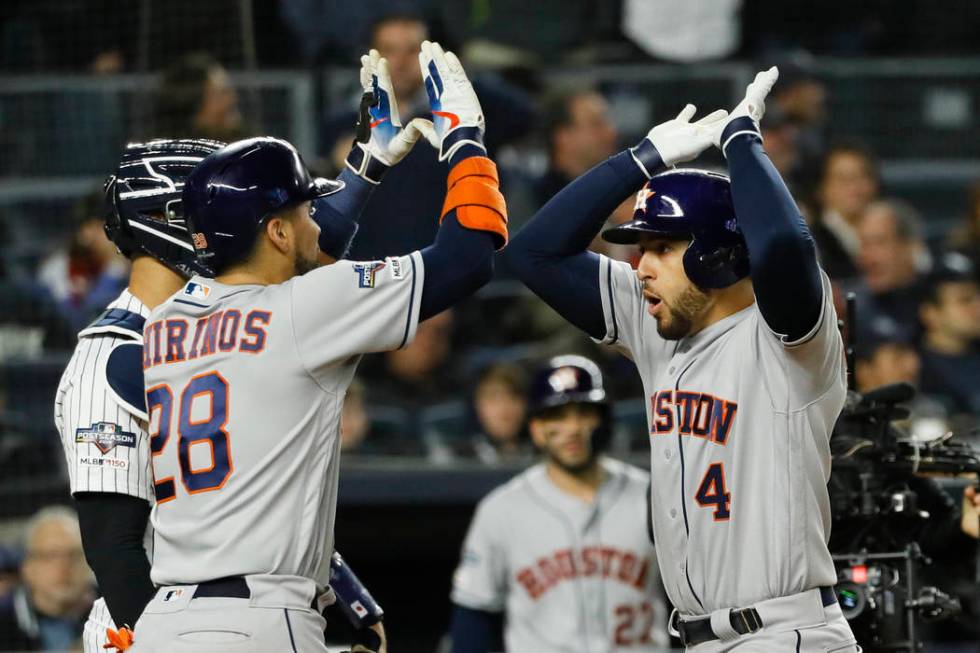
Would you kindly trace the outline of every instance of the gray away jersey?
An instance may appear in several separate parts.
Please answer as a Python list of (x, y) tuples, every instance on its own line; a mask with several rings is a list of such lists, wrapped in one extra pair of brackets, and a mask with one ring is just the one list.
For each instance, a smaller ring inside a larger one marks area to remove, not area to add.
[(611, 653), (617, 651), (649, 651), (666, 644), (666, 615), (655, 553), (647, 533), (646, 498), (649, 477), (639, 469), (605, 458), (602, 463), (608, 478), (599, 489), (594, 503), (587, 503), (558, 489), (549, 479), (544, 465), (534, 466), (484, 498), (478, 506), (465, 541), (452, 592), (452, 602), (469, 608), (494, 612), (506, 611), (505, 639), (507, 651), (551, 653)]
[(827, 546), (831, 524), (827, 485), (831, 464), (829, 437), (846, 395), (845, 366), (829, 280), (821, 271), (824, 295), (821, 317), (811, 332), (796, 342), (787, 342), (768, 328), (756, 303), (692, 336), (675, 342), (660, 337), (634, 270), (628, 264), (601, 257), (600, 286), (607, 331), (604, 342), (618, 348), (637, 364), (648, 401), (647, 412), (651, 447), (652, 515), (661, 571), (668, 596), (682, 614), (696, 615), (835, 584), (836, 574)]
[[(148, 309), (125, 289), (108, 307), (105, 316), (81, 332), (74, 352), (61, 378), (55, 399), (54, 418), (65, 452), (71, 492), (104, 492), (131, 495), (153, 503), (153, 482), (150, 467), (150, 447), (143, 396), (143, 377), (139, 362), (142, 358), (142, 322), (149, 314)], [(114, 626), (104, 600), (100, 598), (94, 604), (85, 626), (83, 644), (86, 653), (101, 653), (106, 642), (105, 629)], [(152, 558), (152, 531), (148, 525), (145, 547)]]
[(277, 285), (226, 285), (197, 276), (151, 314), (144, 331), (144, 363), (157, 504), (150, 515), (156, 538), (151, 578), (158, 585), (189, 584), (233, 575), (274, 574), (313, 578), (323, 587), (332, 550), (339, 467), (339, 434), (341, 406), (361, 353), (398, 349), (413, 338), (417, 323), (423, 276), (422, 257), (418, 254), (372, 262), (339, 261)]

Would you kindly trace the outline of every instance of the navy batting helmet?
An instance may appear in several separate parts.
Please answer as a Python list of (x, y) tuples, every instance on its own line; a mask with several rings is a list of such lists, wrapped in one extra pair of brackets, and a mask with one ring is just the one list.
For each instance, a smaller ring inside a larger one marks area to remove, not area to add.
[(732, 199), (729, 179), (723, 175), (700, 170), (680, 169), (662, 173), (652, 177), (638, 194), (636, 209), (632, 220), (614, 228), (605, 231), (602, 235), (605, 240), (619, 244), (635, 244), (644, 236), (688, 236), (692, 239), (683, 259), (685, 272), (692, 282), (701, 288), (716, 289), (729, 286), (749, 275), (749, 258), (744, 238), (738, 226)]
[(597, 450), (608, 442), (611, 432), (611, 410), (603, 384), (602, 374), (598, 366), (587, 358), (576, 355), (565, 355), (552, 358), (533, 376), (528, 396), (528, 412), (531, 419), (555, 408), (571, 404), (584, 404), (596, 406), (599, 410), (603, 420), (594, 435), (594, 444)]
[(321, 178), (312, 178), (305, 164), (294, 147), (286, 141), (269, 137), (258, 137), (235, 142), (207, 157), (188, 178), (182, 195), (194, 245), (200, 262), (216, 273), (247, 254), (255, 242), (261, 225), (266, 218), (282, 210), (306, 201), (329, 195), (343, 189), (343, 183)]
[(186, 224), (181, 195), (187, 177), (199, 162), (225, 145), (217, 141), (183, 139), (179, 140), (160, 140), (129, 144), (123, 153), (116, 171), (105, 182), (104, 190), (107, 208), (104, 228), (107, 236), (127, 258), (141, 253), (150, 255), (185, 276), (206, 272), (198, 263)]

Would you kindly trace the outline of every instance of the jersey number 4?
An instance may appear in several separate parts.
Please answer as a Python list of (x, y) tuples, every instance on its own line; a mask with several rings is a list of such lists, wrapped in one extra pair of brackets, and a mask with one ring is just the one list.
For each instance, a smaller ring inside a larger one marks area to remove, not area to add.
[(713, 517), (714, 521), (727, 521), (730, 517), (731, 496), (726, 487), (723, 463), (712, 463), (708, 468), (702, 481), (696, 493), (695, 498), (701, 507), (714, 507)]
[[(179, 436), (177, 448), (181, 482), (189, 494), (222, 489), (233, 471), (228, 433), (225, 429), (228, 419), (229, 384), (218, 372), (210, 372), (193, 377), (181, 392), (178, 407), (177, 429)], [(162, 454), (170, 439), (173, 426), (172, 418), (173, 414), (174, 395), (170, 387), (166, 384), (153, 387), (147, 391), (148, 412), (151, 423), (155, 412), (159, 411), (159, 425), (151, 437), (151, 451), (154, 458)], [(176, 486), (174, 476), (157, 479), (154, 486), (157, 504), (173, 500), (176, 496)], [(191, 462), (191, 450), (196, 443), (207, 443), (210, 448), (210, 464), (193, 468)], [(201, 408), (194, 410), (195, 404), (200, 406), (201, 402), (207, 402), (207, 412)], [(200, 419), (201, 414), (208, 414), (206, 418)]]

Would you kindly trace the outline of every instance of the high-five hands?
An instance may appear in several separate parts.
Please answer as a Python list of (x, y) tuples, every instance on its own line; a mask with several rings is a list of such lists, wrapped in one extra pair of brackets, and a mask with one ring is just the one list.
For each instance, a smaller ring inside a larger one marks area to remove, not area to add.
[(479, 100), (459, 60), (454, 53), (445, 51), (437, 42), (423, 41), (419, 57), (422, 75), (432, 114), (440, 160), (449, 159), (455, 151), (467, 144), (478, 147), (485, 153), (483, 138), (485, 123)]
[[(378, 183), (385, 169), (398, 163), (408, 154), (419, 138), (423, 137), (436, 147), (438, 143), (432, 123), (422, 118), (414, 118), (403, 129), (387, 61), (373, 48), (369, 53), (361, 57), (360, 79), (363, 91), (355, 134), (355, 144), (347, 163), (355, 172), (373, 183)], [(381, 168), (372, 163), (372, 159), (385, 167)]]

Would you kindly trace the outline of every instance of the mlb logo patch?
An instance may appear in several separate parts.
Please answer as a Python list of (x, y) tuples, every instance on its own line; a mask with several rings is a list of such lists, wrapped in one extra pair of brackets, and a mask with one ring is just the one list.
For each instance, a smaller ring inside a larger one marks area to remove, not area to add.
[(383, 269), (387, 265), (381, 261), (375, 262), (354, 264), (354, 270), (358, 277), (358, 286), (361, 288), (374, 288), (375, 286), (377, 272)]
[(204, 299), (208, 297), (211, 291), (209, 286), (193, 282), (188, 282), (185, 287), (184, 294), (199, 299)]
[(82, 428), (76, 430), (76, 443), (87, 443), (95, 445), (102, 455), (106, 454), (117, 446), (135, 447), (136, 437), (134, 433), (123, 431), (121, 426), (110, 422), (96, 422), (86, 429)]
[(169, 590), (165, 593), (163, 600), (165, 602), (169, 602), (179, 600), (183, 596), (184, 590), (180, 588)]
[(207, 249), (207, 242), (206, 238), (204, 234), (199, 232), (192, 233), (192, 238), (193, 246), (197, 249)]

